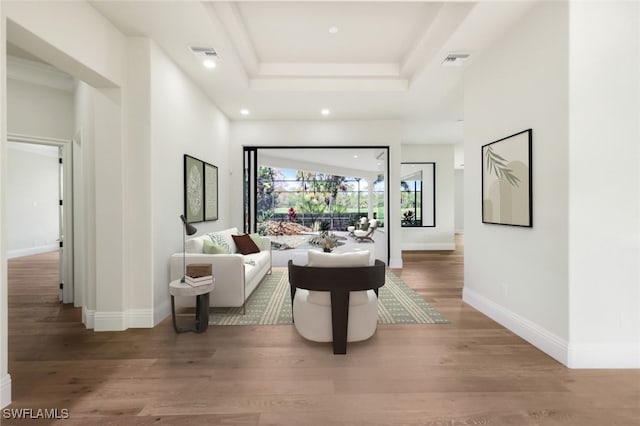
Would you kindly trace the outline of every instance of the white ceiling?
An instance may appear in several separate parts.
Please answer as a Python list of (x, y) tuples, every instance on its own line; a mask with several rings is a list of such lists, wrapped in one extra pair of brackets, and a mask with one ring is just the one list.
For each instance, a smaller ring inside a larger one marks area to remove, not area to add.
[(320, 172), (348, 176), (374, 178), (379, 174), (384, 174), (387, 168), (386, 157), (386, 149), (372, 148), (353, 148), (295, 148), (290, 149), (284, 148), (264, 148), (258, 150), (258, 164), (281, 168), (287, 168)]
[[(98, 1), (90, 3), (126, 35), (150, 37), (212, 100), (232, 120), (303, 120), (395, 119), (403, 121), (403, 143), (461, 143), (463, 135), (463, 77), (465, 68), (529, 9), (532, 3), (524, 1), (503, 2), (483, 1), (476, 2), (392, 1), (387, 2), (303, 1), (272, 2), (180, 1)], [(218, 52), (217, 68), (207, 71), (188, 46), (210, 46)], [(472, 55), (462, 67), (445, 67), (440, 64), (448, 53), (467, 53)], [(251, 113), (247, 118), (239, 113), (242, 108), (250, 109)], [(330, 116), (320, 115), (321, 108), (330, 108)], [(337, 26), (338, 32), (332, 35), (328, 28)]]

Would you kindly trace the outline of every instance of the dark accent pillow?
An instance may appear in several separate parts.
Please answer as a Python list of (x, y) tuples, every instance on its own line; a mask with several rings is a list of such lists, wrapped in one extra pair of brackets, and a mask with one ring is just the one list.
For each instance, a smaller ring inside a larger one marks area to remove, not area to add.
[(231, 235), (240, 253), (244, 255), (261, 252), (258, 247), (248, 234), (242, 235)]

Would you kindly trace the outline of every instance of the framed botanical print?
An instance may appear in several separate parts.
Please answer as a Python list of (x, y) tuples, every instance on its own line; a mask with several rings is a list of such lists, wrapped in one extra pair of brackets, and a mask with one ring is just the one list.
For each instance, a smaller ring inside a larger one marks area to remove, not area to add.
[(482, 146), (482, 222), (486, 223), (525, 227), (532, 227), (532, 129), (528, 129)]
[(188, 223), (199, 222), (204, 221), (204, 193), (203, 162), (195, 158), (185, 154), (184, 157), (184, 214)]
[(212, 164), (204, 163), (204, 216), (206, 221), (214, 220), (218, 220), (218, 168)]

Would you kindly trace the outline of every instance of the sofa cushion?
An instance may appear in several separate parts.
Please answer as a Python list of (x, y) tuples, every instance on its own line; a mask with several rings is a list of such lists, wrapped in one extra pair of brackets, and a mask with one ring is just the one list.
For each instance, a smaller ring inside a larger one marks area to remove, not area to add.
[(203, 248), (202, 252), (206, 254), (226, 254), (228, 253), (224, 248), (213, 242), (209, 240), (204, 240), (203, 244)]
[(260, 251), (260, 248), (262, 244), (261, 236), (257, 233), (251, 233), (253, 234), (249, 234), (250, 238), (251, 238), (258, 248)]
[[(308, 254), (308, 266), (319, 267), (352, 267), (369, 266), (370, 253), (368, 250), (345, 253), (327, 253), (310, 250)], [(331, 306), (330, 292), (326, 291), (309, 291), (307, 302), (319, 305)], [(368, 303), (368, 298), (367, 291), (352, 291), (349, 298), (351, 307), (352, 306)]]
[(223, 248), (226, 252), (230, 254), (237, 253), (238, 251), (237, 247), (231, 235), (237, 234), (237, 228), (232, 228), (221, 231), (214, 232), (207, 234), (210, 237), (211, 241)]
[(243, 235), (231, 235), (238, 249), (241, 254), (246, 255), (260, 252), (260, 250), (248, 233)]
[(203, 253), (203, 247), (204, 241), (210, 241), (210, 239), (206, 234), (201, 236), (195, 237), (187, 239), (185, 243), (185, 253)]

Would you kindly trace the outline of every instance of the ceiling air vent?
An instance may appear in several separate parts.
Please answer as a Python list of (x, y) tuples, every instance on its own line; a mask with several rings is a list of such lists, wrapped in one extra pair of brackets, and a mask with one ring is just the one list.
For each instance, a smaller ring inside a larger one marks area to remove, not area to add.
[(444, 66), (459, 66), (463, 65), (463, 64), (469, 56), (469, 54), (459, 53), (451, 53), (453, 54), (448, 54), (443, 60), (441, 63)]
[(194, 46), (189, 46), (190, 51), (197, 56), (208, 57), (212, 58), (217, 57), (217, 53), (216, 53), (215, 49), (211, 48), (212, 47)]

